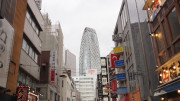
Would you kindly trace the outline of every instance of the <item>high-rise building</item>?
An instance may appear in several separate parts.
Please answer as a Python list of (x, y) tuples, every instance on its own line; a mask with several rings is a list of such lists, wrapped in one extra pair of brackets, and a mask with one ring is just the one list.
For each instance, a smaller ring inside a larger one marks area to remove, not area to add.
[(76, 76), (76, 57), (73, 53), (68, 50), (65, 50), (65, 66), (66, 68), (71, 70), (71, 76)]
[(95, 30), (91, 28), (86, 27), (83, 34), (81, 42), (80, 54), (79, 63), (79, 69), (80, 75), (85, 75), (85, 71), (88, 69), (97, 69), (97, 72), (99, 75), (100, 71), (100, 57), (99, 46), (97, 36)]
[[(120, 67), (116, 69), (116, 73), (120, 76), (124, 72), (127, 78), (126, 77), (127, 90), (128, 92), (124, 92), (124, 89), (122, 88), (122, 84), (118, 84), (118, 94), (126, 93), (127, 94), (128, 93), (129, 99), (134, 99), (135, 101), (139, 101), (150, 100), (157, 101), (157, 98), (153, 96), (153, 92), (158, 84), (158, 81), (156, 77), (157, 75), (158, 74), (153, 71), (156, 69), (156, 63), (152, 46), (151, 38), (149, 35), (150, 32), (149, 29), (146, 12), (142, 10), (145, 3), (145, 1), (143, 0), (123, 0), (115, 28), (113, 37), (113, 41), (115, 42), (114, 54), (118, 55), (123, 58), (118, 59), (120, 63), (120, 61), (124, 62), (125, 66), (126, 67)], [(125, 97), (121, 95), (120, 94), (119, 99), (123, 99)], [(121, 83), (125, 83), (123, 80), (123, 82), (119, 80), (118, 82)], [(122, 51), (125, 54), (121, 55)], [(120, 49), (124, 50), (120, 51)]]

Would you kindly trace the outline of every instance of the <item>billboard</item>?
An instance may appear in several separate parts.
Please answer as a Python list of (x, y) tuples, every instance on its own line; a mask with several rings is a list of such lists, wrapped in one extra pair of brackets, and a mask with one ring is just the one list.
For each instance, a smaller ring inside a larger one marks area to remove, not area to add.
[(7, 81), (9, 69), (10, 60), (11, 56), (13, 43), (14, 37), (14, 30), (13, 28), (6, 19), (0, 19), (0, 87), (5, 88), (6, 88)]

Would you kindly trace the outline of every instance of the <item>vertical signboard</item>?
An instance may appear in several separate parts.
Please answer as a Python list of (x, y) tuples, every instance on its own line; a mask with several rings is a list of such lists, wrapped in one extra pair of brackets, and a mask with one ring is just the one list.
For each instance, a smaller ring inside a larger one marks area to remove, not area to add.
[(101, 71), (102, 75), (107, 75), (106, 68), (101, 68)]
[(56, 51), (52, 51), (51, 58), (51, 80), (50, 78), (51, 83), (54, 83), (55, 81), (55, 74), (56, 70), (55, 72), (56, 66), (56, 59), (57, 61), (56, 56)]
[(12, 52), (12, 48), (14, 37), (14, 30), (13, 28), (6, 19), (0, 19), (0, 87), (5, 88), (6, 88), (7, 81), (9, 68), (11, 54)]
[(111, 68), (115, 68), (115, 61), (118, 60), (119, 60), (119, 55), (113, 54), (111, 54)]
[(106, 59), (105, 58), (101, 58), (101, 66), (106, 66)]
[(114, 80), (112, 82), (112, 91), (117, 91), (117, 82), (118, 81)]
[(109, 94), (105, 92), (106, 88), (107, 87), (103, 87), (103, 95), (107, 95)]
[(29, 87), (25, 86), (20, 86), (22, 87), (18, 87), (17, 92), (17, 101), (28, 101), (28, 95)]
[(106, 85), (107, 83), (107, 79), (108, 78), (104, 77), (102, 79), (102, 85)]
[(55, 81), (55, 70), (51, 70), (51, 83), (54, 83)]

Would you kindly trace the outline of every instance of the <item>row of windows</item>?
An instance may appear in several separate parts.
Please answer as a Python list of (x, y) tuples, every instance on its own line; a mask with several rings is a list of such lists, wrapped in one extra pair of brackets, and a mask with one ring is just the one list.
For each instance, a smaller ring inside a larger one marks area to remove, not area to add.
[[(166, 15), (165, 16), (163, 19), (159, 18), (160, 23), (159, 24), (157, 28), (154, 33), (155, 34), (153, 38), (154, 38), (155, 44), (157, 47), (157, 52), (159, 56), (158, 57), (160, 61), (160, 65), (164, 63), (174, 55), (178, 53), (179, 51), (180, 53), (180, 29), (179, 31), (180, 26), (180, 22), (178, 18), (179, 14), (178, 16), (177, 9), (180, 9), (180, 6), (176, 7), (176, 6), (172, 9), (171, 9), (170, 13)], [(163, 8), (162, 10), (164, 10)]]
[(31, 87), (29, 88), (35, 89), (35, 87), (36, 81), (31, 77), (20, 70), (19, 73), (18, 81), (21, 82), (20, 86), (25, 86), (26, 85)]
[(124, 5), (122, 11), (122, 12), (120, 16), (122, 24), (122, 28), (123, 30), (126, 25), (127, 21), (127, 15), (126, 10)]
[(23, 37), (22, 49), (34, 60), (37, 64), (38, 58), (38, 54), (37, 53), (29, 42), (24, 38)]
[(32, 25), (33, 28), (39, 37), (39, 35), (40, 31), (36, 22), (34, 19), (34, 18), (30, 12), (30, 10), (27, 10), (26, 13), (26, 17), (31, 25)]

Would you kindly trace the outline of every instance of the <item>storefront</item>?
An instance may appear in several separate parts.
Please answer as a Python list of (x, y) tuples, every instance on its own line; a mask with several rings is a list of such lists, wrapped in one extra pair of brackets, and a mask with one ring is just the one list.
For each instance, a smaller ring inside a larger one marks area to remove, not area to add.
[(177, 55), (172, 58), (163, 65), (156, 70), (159, 74), (159, 85), (154, 94), (154, 96), (160, 96), (162, 101), (177, 101), (177, 99), (180, 99), (180, 53), (177, 54)]
[(146, 4), (145, 4), (143, 10), (147, 10), (149, 18), (149, 22), (151, 30), (151, 34), (153, 43), (154, 50), (157, 62), (157, 67), (156, 72), (160, 73), (159, 74), (159, 85), (155, 91), (154, 92), (154, 96), (159, 96), (161, 100), (162, 101), (180, 101), (180, 73), (180, 29), (179, 31), (180, 25), (180, 0), (147, 0)]
[(18, 85), (17, 90), (17, 98), (18, 100), (16, 101), (39, 101), (38, 98), (39, 100), (39, 95), (41, 95), (39, 91), (37, 90), (35, 86), (37, 81), (31, 76), (23, 70), (21, 68), (19, 71)]
[(32, 91), (31, 93), (30, 88), (29, 86), (19, 86), (17, 89), (17, 101), (39, 101), (38, 98), (39, 96), (38, 95), (33, 92), (35, 91)]

